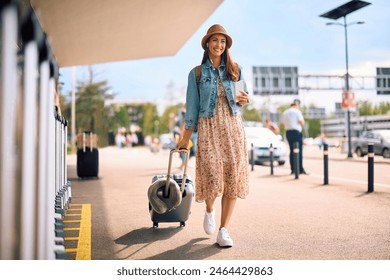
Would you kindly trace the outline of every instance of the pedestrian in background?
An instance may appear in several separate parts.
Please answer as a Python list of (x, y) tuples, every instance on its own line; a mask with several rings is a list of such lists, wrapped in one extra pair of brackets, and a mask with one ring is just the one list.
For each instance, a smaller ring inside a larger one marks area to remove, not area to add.
[[(291, 170), (291, 174), (294, 174), (295, 168), (299, 168), (299, 174), (307, 174), (303, 166), (303, 137), (302, 130), (305, 122), (302, 114), (299, 109), (300, 103), (300, 99), (294, 99), (294, 100), (289, 108), (283, 112), (282, 117), (282, 121), (286, 132), (286, 136), (289, 146), (290, 152), (289, 157)], [(299, 145), (299, 167), (294, 167), (294, 144), (296, 141)]]
[(116, 134), (115, 137), (115, 141), (118, 148), (121, 149), (125, 143), (125, 137), (120, 129), (118, 129)]
[(248, 153), (241, 112), (242, 106), (248, 103), (248, 92), (244, 81), (244, 90), (239, 93), (235, 101), (234, 96), (234, 82), (240, 80), (244, 80), (240, 66), (234, 62), (230, 54), (230, 48), (232, 44), (232, 39), (221, 25), (215, 24), (209, 28), (201, 43), (204, 52), (200, 70), (199, 85), (197, 81), (197, 66), (189, 72), (186, 99), (185, 131), (182, 139), (179, 143), (177, 149), (186, 148), (194, 131), (198, 132), (196, 155), (196, 194), (195, 201), (200, 202), (205, 202), (206, 209), (203, 224), (206, 234), (212, 234), (216, 229), (215, 214), (216, 210), (214, 204), (217, 198), (222, 196), (221, 203), (221, 219), (216, 242), (222, 247), (233, 247), (233, 241), (227, 230), (231, 218), (234, 210), (237, 198), (245, 198), (248, 193)]
[(272, 121), (270, 118), (267, 118), (265, 122), (264, 128), (265, 127), (269, 129), (275, 134), (279, 134), (280, 131), (278, 125), (273, 122)]

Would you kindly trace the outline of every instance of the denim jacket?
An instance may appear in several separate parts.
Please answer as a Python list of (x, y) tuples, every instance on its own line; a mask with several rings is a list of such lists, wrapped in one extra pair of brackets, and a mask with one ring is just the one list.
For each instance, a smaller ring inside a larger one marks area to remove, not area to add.
[[(218, 71), (221, 78), (222, 83), (233, 115), (240, 115), (242, 106), (241, 106), (234, 101), (234, 81), (232, 81), (225, 71), (225, 64), (223, 60), (217, 70), (216, 67), (215, 69), (208, 59), (207, 62), (201, 65), (201, 71), (199, 85), (199, 93), (196, 81), (195, 67), (191, 70), (188, 76), (188, 81), (186, 97), (186, 116), (185, 114), (186, 129), (197, 131), (198, 122), (198, 118), (213, 118), (217, 99)], [(248, 92), (246, 83), (243, 76), (241, 67), (239, 65), (240, 71), (240, 79), (244, 80), (244, 89), (247, 94)]]

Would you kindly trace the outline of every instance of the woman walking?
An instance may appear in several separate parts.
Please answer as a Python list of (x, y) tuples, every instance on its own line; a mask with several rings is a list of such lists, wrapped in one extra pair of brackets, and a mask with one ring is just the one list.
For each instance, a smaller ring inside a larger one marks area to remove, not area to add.
[[(241, 67), (234, 62), (230, 54), (230, 48), (232, 44), (232, 39), (221, 25), (215, 24), (209, 28), (201, 43), (204, 53), (201, 65), (192, 69), (189, 74), (186, 98), (185, 130), (183, 138), (177, 145), (178, 149), (188, 147), (190, 137), (195, 130), (198, 134), (196, 161), (196, 194), (195, 201), (200, 202), (205, 202), (206, 209), (203, 224), (206, 234), (212, 234), (216, 231), (215, 210), (215, 201), (222, 196), (221, 203), (221, 219), (216, 242), (222, 247), (233, 247), (233, 241), (228, 232), (229, 223), (233, 214), (237, 198), (245, 198), (248, 193), (248, 153), (241, 113), (242, 106), (248, 104), (248, 91), (242, 73)], [(244, 91), (240, 91), (235, 98), (234, 89), (235, 81), (244, 80)]]

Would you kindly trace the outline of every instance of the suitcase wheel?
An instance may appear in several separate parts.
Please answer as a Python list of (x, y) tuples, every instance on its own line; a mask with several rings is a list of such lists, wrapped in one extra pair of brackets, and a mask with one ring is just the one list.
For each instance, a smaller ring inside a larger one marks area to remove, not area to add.
[(180, 227), (185, 227), (185, 222), (180, 222)]
[(153, 228), (158, 228), (158, 222), (153, 222)]

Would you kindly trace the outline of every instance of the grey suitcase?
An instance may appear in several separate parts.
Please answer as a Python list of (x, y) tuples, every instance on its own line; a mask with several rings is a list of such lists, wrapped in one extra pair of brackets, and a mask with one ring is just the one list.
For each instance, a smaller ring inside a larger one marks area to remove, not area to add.
[[(171, 174), (172, 157), (174, 153), (179, 151), (173, 148), (170, 152), (168, 168), (168, 174), (156, 175), (152, 179), (152, 184), (158, 180), (165, 180), (168, 178), (172, 178), (180, 187), (182, 198), (180, 205), (171, 209), (164, 213), (160, 214), (155, 211), (149, 202), (149, 210), (153, 224), (153, 228), (157, 228), (160, 223), (180, 222), (180, 227), (184, 227), (185, 223), (188, 219), (191, 212), (191, 208), (193, 200), (194, 194), (194, 184), (190, 176), (186, 174), (188, 161), (189, 157), (189, 150), (186, 150), (186, 155), (187, 159), (183, 174)], [(158, 190), (157, 194), (161, 200), (169, 206), (171, 202), (168, 197), (168, 194), (165, 185)]]

